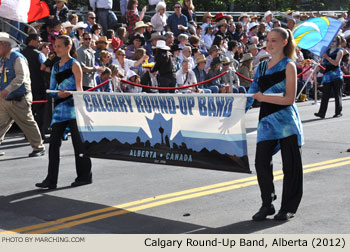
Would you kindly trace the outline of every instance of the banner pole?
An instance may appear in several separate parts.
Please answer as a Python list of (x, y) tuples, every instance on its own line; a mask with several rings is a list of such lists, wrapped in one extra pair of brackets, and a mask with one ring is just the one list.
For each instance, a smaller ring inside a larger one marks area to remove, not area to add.
[(313, 76), (315, 72), (315, 71), (319, 64), (314, 64), (312, 71), (311, 69), (311, 73), (310, 75), (303, 86), (296, 98), (297, 101), (305, 88), (307, 84)]
[(317, 71), (315, 71), (314, 74), (314, 103), (311, 104), (316, 105), (318, 104), (317, 99)]

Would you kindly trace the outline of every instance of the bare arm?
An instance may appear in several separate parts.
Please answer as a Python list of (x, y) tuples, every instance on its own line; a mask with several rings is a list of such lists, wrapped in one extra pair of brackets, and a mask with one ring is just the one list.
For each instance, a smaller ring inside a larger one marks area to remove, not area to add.
[(339, 50), (339, 53), (338, 51), (337, 56), (335, 60), (334, 60), (327, 55), (326, 54), (322, 55), (326, 60), (335, 66), (338, 66), (343, 56), (343, 50)]
[(281, 105), (290, 105), (294, 103), (296, 94), (297, 80), (297, 73), (296, 68), (294, 63), (290, 62), (289, 62), (286, 67), (286, 91), (285, 96), (282, 97), (272, 96), (265, 95), (260, 92), (257, 93), (253, 95), (253, 98), (257, 99), (258, 101)]
[(72, 68), (72, 72), (73, 72), (76, 84), (76, 90), (79, 91), (83, 91), (82, 86), (82, 69), (78, 63), (76, 62), (75, 61)]

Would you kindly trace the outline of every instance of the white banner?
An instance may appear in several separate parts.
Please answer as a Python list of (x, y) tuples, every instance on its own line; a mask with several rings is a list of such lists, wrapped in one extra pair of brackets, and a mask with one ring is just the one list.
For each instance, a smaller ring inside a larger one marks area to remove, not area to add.
[(246, 95), (184, 94), (130, 94), (83, 92), (74, 92), (74, 100), (78, 127), (87, 150), (87, 155), (95, 157), (157, 163), (243, 172), (250, 172), (248, 162), (246, 136), (244, 120), (246, 100)]

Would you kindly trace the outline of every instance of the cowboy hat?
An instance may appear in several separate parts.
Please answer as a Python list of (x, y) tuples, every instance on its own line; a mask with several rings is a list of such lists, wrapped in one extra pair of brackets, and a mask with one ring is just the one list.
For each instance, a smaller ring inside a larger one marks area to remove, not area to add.
[(77, 23), (73, 28), (73, 30), (79, 29), (80, 28), (84, 29), (87, 28), (88, 25), (81, 21)]
[(156, 48), (164, 50), (170, 50), (170, 48), (166, 45), (164, 40), (158, 40), (156, 46)]
[(42, 27), (43, 25), (43, 23), (35, 22), (28, 24), (35, 28), (36, 27)]
[(260, 61), (265, 58), (270, 58), (271, 55), (266, 51), (264, 51), (262, 52), (257, 55), (259, 61)]
[(73, 28), (75, 26), (72, 24), (68, 21), (67, 21), (63, 23), (62, 22), (62, 26), (65, 28), (69, 28), (69, 27)]
[(16, 41), (12, 39), (11, 39), (9, 34), (5, 32), (0, 32), (0, 41), (2, 42), (6, 42), (10, 43), (11, 48), (16, 47), (17, 45)]
[(224, 26), (222, 25), (228, 26), (226, 19), (223, 19), (218, 22), (216, 24), (217, 27)]
[(100, 36), (99, 38), (95, 43), (95, 44), (104, 43), (109, 44), (110, 42), (107, 38), (106, 36)]
[(253, 50), (258, 49), (257, 45), (255, 44), (252, 44), (248, 45), (248, 51), (252, 51)]
[(250, 53), (246, 53), (242, 56), (244, 57), (239, 61), (242, 63), (249, 60), (253, 59), (253, 55)]
[(269, 10), (265, 12), (264, 15), (265, 20), (269, 15), (273, 15), (273, 13)]
[(212, 66), (218, 64), (218, 63), (222, 63), (223, 61), (221, 57), (220, 56), (216, 56), (218, 57), (215, 57), (212, 61), (210, 65)]
[(299, 16), (300, 16), (300, 12), (298, 11), (296, 11), (292, 13), (292, 17)]
[(140, 28), (145, 28), (149, 26), (143, 23), (145, 22), (141, 21), (138, 21), (140, 22), (136, 22), (134, 30), (135, 29), (136, 30)]
[(215, 17), (214, 21), (217, 20), (224, 18), (226, 18), (226, 15), (223, 14), (223, 12), (220, 12), (216, 14)]
[(238, 18), (239, 22), (243, 17), (248, 17), (249, 19), (249, 15), (246, 13), (241, 13), (240, 17)]
[(207, 61), (206, 57), (204, 57), (206, 56), (202, 54), (200, 55), (196, 58), (197, 65), (198, 64), (204, 62), (206, 63)]
[(230, 64), (234, 62), (232, 61), (226, 56), (224, 57), (223, 58), (223, 63), (222, 61), (223, 65), (225, 65)]
[(252, 15), (251, 14), (250, 19), (258, 19), (258, 16), (256, 15)]
[(252, 22), (248, 24), (248, 31), (249, 31), (253, 28), (259, 26), (259, 23), (255, 22)]
[(114, 53), (117, 55), (124, 54), (125, 56), (125, 50), (124, 50), (120, 48)]
[(203, 20), (205, 20), (207, 18), (212, 18), (216, 16), (211, 15), (211, 13), (210, 12), (206, 12), (203, 16)]
[(150, 41), (162, 39), (164, 39), (162, 35), (161, 36), (160, 32), (155, 32), (151, 34)]

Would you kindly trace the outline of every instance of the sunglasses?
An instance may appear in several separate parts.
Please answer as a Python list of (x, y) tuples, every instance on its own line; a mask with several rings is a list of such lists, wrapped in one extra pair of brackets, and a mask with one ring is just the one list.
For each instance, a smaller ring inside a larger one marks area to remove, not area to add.
[(177, 9), (182, 8), (180, 6), (176, 6), (173, 8)]
[(91, 40), (91, 38), (82, 38), (85, 40)]
[(125, 57), (125, 54), (119, 54), (119, 56)]
[(97, 18), (95, 17), (89, 17), (89, 19), (93, 19), (93, 20)]

